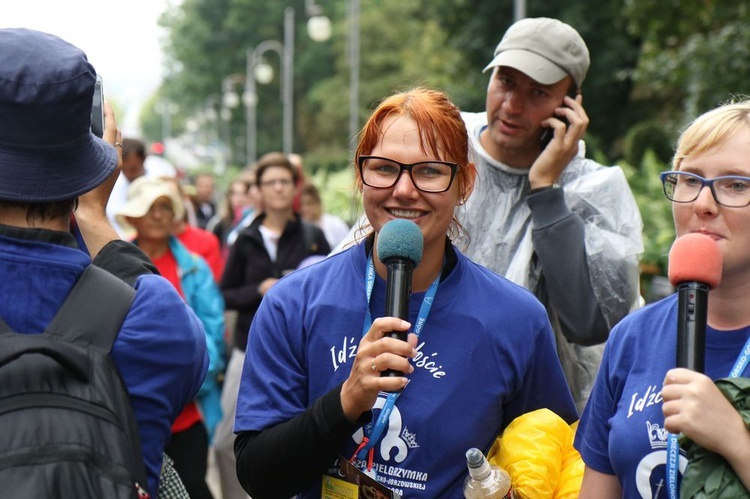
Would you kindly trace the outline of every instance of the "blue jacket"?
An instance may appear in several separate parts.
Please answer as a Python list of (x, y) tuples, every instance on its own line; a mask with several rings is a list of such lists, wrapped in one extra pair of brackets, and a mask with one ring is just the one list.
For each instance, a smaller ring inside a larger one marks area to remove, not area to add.
[(202, 322), (205, 330), (209, 364), (208, 372), (196, 398), (198, 408), (202, 415), (209, 434), (209, 440), (222, 415), (220, 401), (221, 391), (217, 379), (225, 369), (224, 344), (224, 301), (210, 268), (203, 258), (191, 252), (175, 237), (170, 236), (169, 247), (177, 263), (179, 277), (186, 302)]
[[(135, 299), (112, 348), (112, 357), (128, 390), (137, 422), (151, 496), (156, 498), (164, 448), (171, 434), (172, 423), (187, 403), (194, 399), (204, 378), (208, 364), (205, 335), (201, 323), (168, 281), (157, 275), (150, 274), (138, 276), (134, 283)], [(0, 314), (12, 329), (21, 333), (38, 334), (44, 330), (91, 259), (78, 245), (70, 233), (36, 229), (22, 229), (0, 225)]]

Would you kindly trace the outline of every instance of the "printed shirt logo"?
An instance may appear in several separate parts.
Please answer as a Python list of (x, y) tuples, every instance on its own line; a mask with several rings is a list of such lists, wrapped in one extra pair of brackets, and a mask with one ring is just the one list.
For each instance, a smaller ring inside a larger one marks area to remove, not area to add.
[(655, 404), (661, 404), (663, 400), (661, 394), (656, 385), (649, 385), (643, 396), (639, 396), (639, 392), (637, 392), (632, 395), (627, 417), (629, 418), (634, 415), (635, 412), (642, 412), (647, 408)]
[(667, 445), (668, 435), (668, 430), (661, 428), (659, 424), (652, 424), (648, 421), (646, 421), (646, 426), (647, 424), (649, 442), (652, 449), (666, 449)]
[(334, 372), (338, 370), (343, 365), (348, 364), (349, 360), (355, 358), (358, 346), (357, 338), (349, 337), (350, 338), (344, 337), (340, 346), (334, 345), (330, 347), (330, 353)]
[[(419, 470), (409, 469), (399, 466), (406, 458), (410, 450), (420, 448), (418, 432), (409, 429), (404, 423), (397, 403), (391, 411), (387, 427), (374, 450), (378, 458), (373, 467), (378, 481), (393, 490), (402, 494), (406, 490), (427, 490), (428, 473)], [(336, 372), (340, 370), (349, 371), (356, 356), (360, 338), (347, 336), (341, 339), (340, 343), (330, 346), (329, 350), (332, 370)], [(431, 351), (427, 342), (422, 341), (416, 347), (417, 353), (412, 361), (416, 370), (423, 369), (433, 379), (441, 381), (447, 374), (437, 351)], [(386, 398), (386, 394), (380, 394), (373, 409), (383, 409)], [(365, 432), (360, 428), (352, 437), (357, 444), (362, 442)], [(366, 460), (357, 459), (354, 464), (361, 470), (366, 471)]]
[[(638, 464), (635, 473), (635, 481), (638, 492), (643, 499), (662, 498), (666, 499), (668, 495), (666, 479), (667, 441), (668, 432), (657, 423), (646, 422), (646, 431), (652, 451), (644, 456)], [(688, 462), (687, 458), (681, 453), (679, 457), (679, 471), (681, 475), (685, 472)]]
[[(403, 423), (397, 403), (393, 408), (389, 418), (388, 427), (379, 443), (375, 447), (375, 451), (385, 463), (374, 463), (373, 468), (377, 475), (377, 480), (393, 490), (402, 494), (405, 489), (426, 490), (426, 484), (429, 477), (428, 473), (401, 467), (397, 465), (405, 460), (410, 449), (414, 449), (419, 447), (417, 434), (408, 430)], [(383, 409), (387, 395), (381, 393), (375, 403), (374, 409)], [(361, 443), (365, 432), (360, 428), (352, 437), (357, 444)], [(358, 459), (355, 465), (363, 471), (366, 467), (366, 461)], [(390, 460), (395, 464), (387, 464)]]
[[(334, 373), (344, 366), (348, 365), (350, 360), (353, 360), (356, 356), (359, 339), (354, 337), (344, 337), (339, 345), (332, 345), (329, 350)], [(438, 352), (425, 353), (425, 348), (426, 342), (423, 341), (416, 346), (417, 353), (412, 362), (416, 369), (423, 369), (427, 371), (436, 379), (440, 379), (447, 375), (443, 365), (437, 360)]]
[[(666, 479), (666, 471), (668, 431), (662, 427), (663, 419), (653, 422), (649, 420), (645, 421), (645, 427), (639, 425), (639, 438), (647, 437), (651, 451), (642, 458), (635, 469), (635, 482), (638, 493), (644, 499), (667, 499), (668, 495)], [(646, 387), (645, 391), (635, 392), (631, 397), (627, 417), (630, 418), (636, 414), (645, 412), (649, 408), (656, 405), (660, 406), (663, 402), (660, 388), (653, 384)], [(688, 462), (686, 457), (681, 453), (679, 459), (679, 468), (680, 474), (684, 473)], [(655, 408), (661, 415), (661, 408)]]

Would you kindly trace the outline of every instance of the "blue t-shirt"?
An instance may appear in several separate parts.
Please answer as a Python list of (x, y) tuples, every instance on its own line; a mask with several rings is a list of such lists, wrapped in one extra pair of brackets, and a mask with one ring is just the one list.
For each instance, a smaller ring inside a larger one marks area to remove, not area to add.
[[(629, 315), (614, 328), (607, 343), (599, 372), (591, 395), (581, 418), (574, 444), (580, 452), (586, 465), (600, 472), (617, 476), (623, 490), (623, 498), (667, 498), (666, 463), (667, 432), (664, 426), (661, 391), (666, 372), (676, 365), (677, 315), (678, 310), (677, 295), (673, 295)], [(713, 379), (727, 377), (750, 334), (750, 327), (734, 331), (718, 331), (708, 326), (706, 333), (706, 375)], [(684, 451), (680, 456), (679, 472), (681, 477), (688, 465)]]
[[(578, 417), (558, 360), (554, 337), (544, 308), (531, 293), (457, 253), (458, 263), (451, 273), (441, 282), (418, 343), (413, 372), (390, 417), (389, 425), (375, 449), (374, 467), (381, 482), (404, 493), (404, 497), (462, 497), (462, 484), (466, 475), (465, 452), (473, 446), (487, 451), (502, 429), (517, 416), (546, 406), (571, 423)], [(361, 339), (366, 306), (365, 277), (367, 257), (362, 244), (283, 278), (266, 294), (252, 324), (237, 406), (235, 431), (261, 430), (293, 418), (348, 377)], [(383, 316), (385, 308), (385, 281), (377, 277), (369, 306), (373, 318)], [(363, 431), (357, 430), (340, 454), (350, 457), (362, 439)], [(409, 319), (414, 324), (424, 293), (412, 293)], [(298, 497), (320, 497), (319, 482)], [(375, 405), (376, 417), (386, 397), (380, 395)]]

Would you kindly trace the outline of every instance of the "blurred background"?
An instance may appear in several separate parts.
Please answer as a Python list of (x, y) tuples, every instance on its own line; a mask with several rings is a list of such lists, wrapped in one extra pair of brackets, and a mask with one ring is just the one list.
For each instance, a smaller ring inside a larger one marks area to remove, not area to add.
[[(422, 84), (445, 90), (464, 111), (483, 111), (488, 75), (481, 73), (505, 30), (517, 17), (556, 17), (576, 27), (590, 48), (592, 65), (583, 88), (584, 105), (592, 122), (586, 135), (587, 155), (605, 164), (618, 164), (625, 169), (643, 214), (646, 249), (642, 263), (646, 295), (652, 278), (666, 273), (666, 258), (674, 236), (669, 205), (662, 193), (657, 172), (667, 170), (677, 132), (694, 116), (748, 91), (750, 76), (750, 6), (745, 1), (717, 0), (265, 0), (135, 0), (129, 3), (83, 1), (51, 2), (28, 1), (35, 18), (12, 18), (13, 6), (0, 7), (2, 25), (28, 25), (58, 34), (83, 48), (104, 78), (106, 91), (127, 133), (164, 146), (160, 153), (188, 175), (205, 171), (216, 174), (218, 187), (265, 152), (278, 150), (302, 154), (306, 174), (321, 188), (326, 210), (351, 221), (357, 216), (357, 201), (352, 199), (351, 155), (356, 133), (378, 100), (394, 91)], [(88, 14), (88, 24), (76, 29), (68, 14), (78, 21)], [(78, 37), (94, 31), (100, 33), (95, 41)]]

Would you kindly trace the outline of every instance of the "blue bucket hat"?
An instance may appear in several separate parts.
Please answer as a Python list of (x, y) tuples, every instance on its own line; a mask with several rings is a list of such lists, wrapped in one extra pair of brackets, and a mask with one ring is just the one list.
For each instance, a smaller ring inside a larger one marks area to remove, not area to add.
[(28, 29), (0, 29), (0, 201), (47, 202), (74, 198), (91, 190), (105, 181), (117, 167), (117, 153), (114, 147), (90, 132), (92, 103), (96, 77), (96, 72), (81, 50), (56, 36)]

